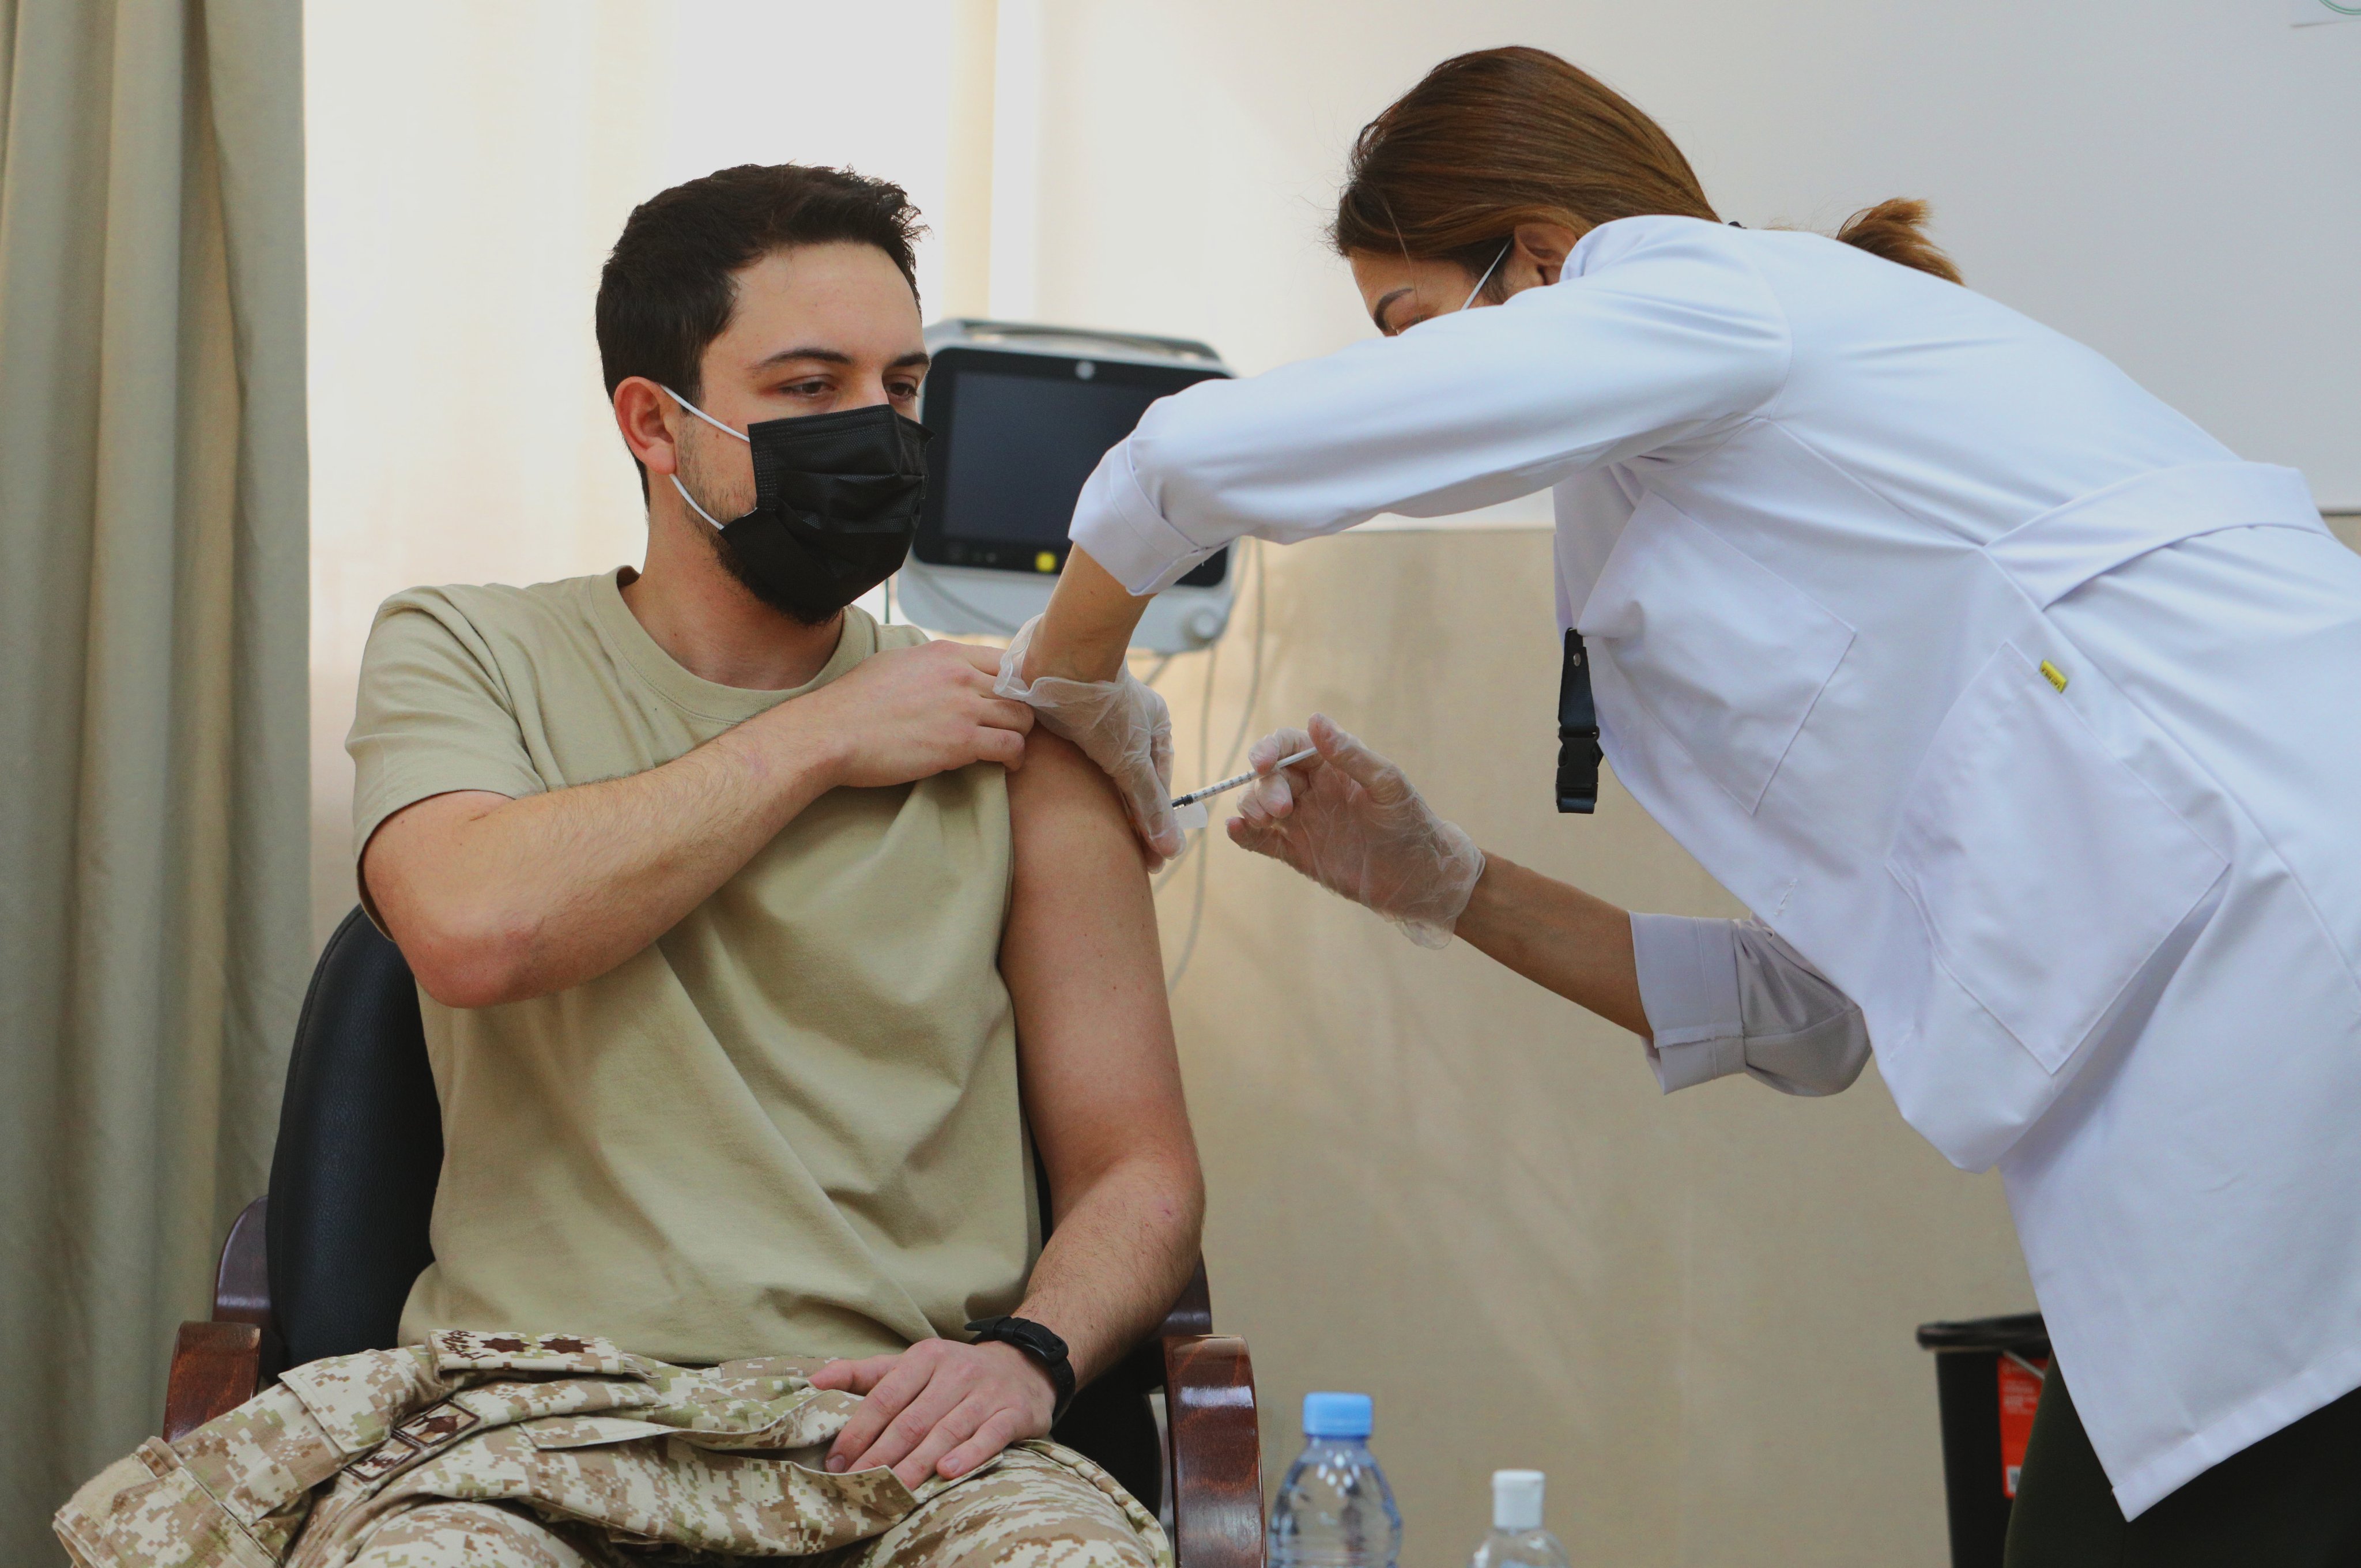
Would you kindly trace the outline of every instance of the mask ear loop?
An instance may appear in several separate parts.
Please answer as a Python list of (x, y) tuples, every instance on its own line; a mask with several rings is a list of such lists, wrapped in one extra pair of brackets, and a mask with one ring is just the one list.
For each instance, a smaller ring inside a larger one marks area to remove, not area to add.
[(1515, 244), (1512, 235), (1497, 255), (1460, 308), (1462, 312), (1471, 307)]
[[(658, 382), (659, 387), (686, 411), (728, 434), (751, 444), (750, 437), (711, 416), (668, 387)], [(675, 472), (668, 477), (682, 499), (702, 519), (718, 532), (722, 532), (726, 526), (715, 519), (689, 494)]]
[(751, 444), (750, 437), (707, 413), (696, 405), (661, 383), (657, 383), (660, 389), (674, 399), (682, 408), (727, 434)]

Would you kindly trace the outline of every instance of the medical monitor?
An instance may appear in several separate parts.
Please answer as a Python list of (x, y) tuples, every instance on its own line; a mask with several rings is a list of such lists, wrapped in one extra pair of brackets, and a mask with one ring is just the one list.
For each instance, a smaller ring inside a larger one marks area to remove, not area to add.
[[(1183, 341), (1003, 323), (958, 321), (928, 329), (932, 356), (918, 417), (930, 428), (928, 493), (911, 555), (895, 584), (903, 615), (938, 630), (1007, 633), (1043, 605), (1070, 549), (1067, 532), (1075, 501), (1104, 453), (1129, 434), (1152, 402), (1197, 382), (1230, 374), (1209, 347)], [(1229, 552), (1203, 561), (1158, 600), (1139, 631), (1139, 645), (1169, 652), (1203, 646), (1218, 636), (1227, 619)]]

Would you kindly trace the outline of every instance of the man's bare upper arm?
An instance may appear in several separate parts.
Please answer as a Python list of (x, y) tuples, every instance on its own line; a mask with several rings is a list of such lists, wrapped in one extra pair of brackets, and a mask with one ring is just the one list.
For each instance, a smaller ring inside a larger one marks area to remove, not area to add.
[(357, 861), (359, 894), (378, 923), (391, 936), (431, 993), (449, 1002), (460, 988), (447, 984), (442, 971), (446, 949), (467, 947), (469, 938), (453, 927), (450, 884), (456, 880), (457, 838), (463, 828), (511, 802), (511, 796), (483, 790), (458, 790), (431, 795), (395, 811), (378, 825), (361, 851)]
[(1008, 776), (1016, 880), (1000, 964), (1016, 1006), (1028, 1121), (1049, 1170), (1059, 1211), (1099, 1174), (1125, 1157), (1170, 1160), (1196, 1180), (1194, 1147), (1187, 1119), (1165, 987), (1152, 894), (1139, 846), (1108, 780), (1072, 746), (1037, 729), (1029, 739), (1025, 764)]

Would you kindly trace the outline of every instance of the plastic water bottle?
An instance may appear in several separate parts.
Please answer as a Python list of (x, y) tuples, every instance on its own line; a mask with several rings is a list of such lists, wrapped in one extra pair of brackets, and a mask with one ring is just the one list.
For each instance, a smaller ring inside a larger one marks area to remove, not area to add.
[(1312, 1393), (1304, 1398), (1302, 1422), (1307, 1446), (1287, 1473), (1272, 1507), (1268, 1533), (1268, 1568), (1394, 1568), (1400, 1551), (1402, 1525), (1391, 1491), (1367, 1442), (1373, 1429), (1373, 1401), (1367, 1394)]
[(1568, 1559), (1560, 1541), (1543, 1527), (1545, 1478), (1543, 1472), (1529, 1470), (1502, 1470), (1493, 1473), (1493, 1529), (1471, 1558), (1471, 1568), (1567, 1568)]

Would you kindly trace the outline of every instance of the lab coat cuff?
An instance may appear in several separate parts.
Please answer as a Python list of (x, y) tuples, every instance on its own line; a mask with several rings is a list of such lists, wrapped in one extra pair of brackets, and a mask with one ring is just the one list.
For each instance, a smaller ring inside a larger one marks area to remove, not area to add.
[(1165, 519), (1139, 484), (1131, 462), (1129, 439), (1109, 449), (1091, 476), (1076, 503), (1069, 538), (1135, 595), (1143, 596), (1161, 591), (1214, 554), (1222, 546), (1200, 547)]
[(1634, 913), (1631, 917), (1638, 982), (1652, 1036), (1647, 1048), (1650, 1065), (1663, 1091), (1667, 1093), (1746, 1069), (1744, 1031), (1740, 1007), (1733, 921)]

